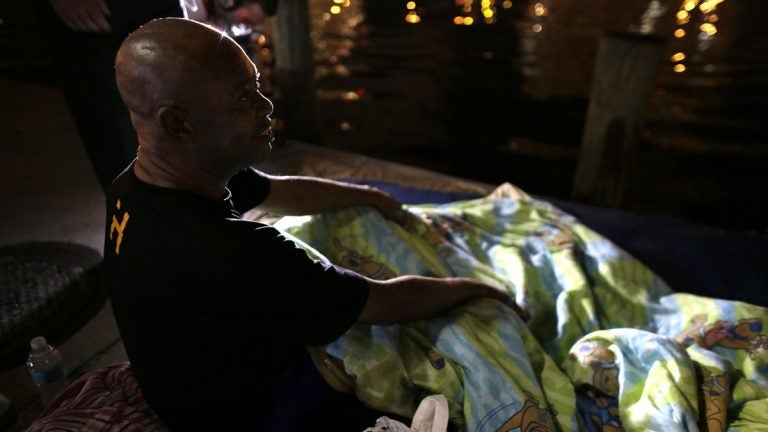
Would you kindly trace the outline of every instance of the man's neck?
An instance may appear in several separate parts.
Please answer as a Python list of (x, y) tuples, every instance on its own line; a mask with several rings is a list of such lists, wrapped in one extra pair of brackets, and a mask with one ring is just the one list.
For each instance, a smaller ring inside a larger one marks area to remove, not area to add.
[(213, 200), (220, 200), (224, 195), (227, 181), (214, 176), (201, 170), (185, 169), (187, 164), (176, 164), (164, 158), (148, 156), (139, 146), (138, 156), (133, 168), (135, 175), (143, 182), (159, 187), (184, 190), (190, 191)]

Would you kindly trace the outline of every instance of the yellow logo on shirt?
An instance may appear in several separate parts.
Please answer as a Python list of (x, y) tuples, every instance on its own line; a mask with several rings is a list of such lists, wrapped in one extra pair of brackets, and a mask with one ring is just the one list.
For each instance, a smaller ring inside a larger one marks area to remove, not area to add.
[[(123, 215), (121, 220), (119, 223), (115, 214), (113, 214), (109, 237), (112, 241), (115, 231), (117, 231), (117, 236), (115, 246), (115, 254), (119, 256), (120, 247), (123, 238), (123, 234), (130, 216), (127, 210)], [(120, 211), (121, 203), (119, 198), (116, 203), (116, 209)]]

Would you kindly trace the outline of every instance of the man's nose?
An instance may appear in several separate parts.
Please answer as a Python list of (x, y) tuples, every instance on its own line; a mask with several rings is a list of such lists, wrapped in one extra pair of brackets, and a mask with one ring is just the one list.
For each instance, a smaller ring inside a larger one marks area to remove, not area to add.
[(259, 109), (255, 113), (257, 116), (264, 117), (271, 115), (273, 113), (274, 107), (272, 101), (259, 91), (258, 95), (263, 99), (262, 103), (258, 104)]

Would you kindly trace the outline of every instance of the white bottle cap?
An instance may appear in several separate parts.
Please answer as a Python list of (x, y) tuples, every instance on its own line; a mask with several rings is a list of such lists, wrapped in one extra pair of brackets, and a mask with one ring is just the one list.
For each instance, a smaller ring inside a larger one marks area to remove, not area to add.
[(47, 346), (48, 344), (46, 339), (42, 336), (37, 336), (30, 341), (30, 345), (32, 349), (39, 349)]

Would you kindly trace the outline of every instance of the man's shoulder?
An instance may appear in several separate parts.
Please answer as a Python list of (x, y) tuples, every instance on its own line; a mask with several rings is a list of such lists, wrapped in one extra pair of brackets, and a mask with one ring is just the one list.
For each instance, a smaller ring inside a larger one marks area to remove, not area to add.
[(107, 191), (108, 196), (112, 194), (117, 193), (120, 191), (131, 187), (134, 182), (136, 178), (133, 168), (134, 164), (130, 163), (119, 175), (117, 175), (110, 185)]
[(136, 196), (141, 194), (140, 189), (137, 187), (139, 182), (134, 173), (131, 164), (121, 174), (117, 176), (108, 189), (106, 195), (106, 202), (108, 222), (112, 215), (122, 210), (123, 212), (127, 211), (127, 203), (135, 200)]

